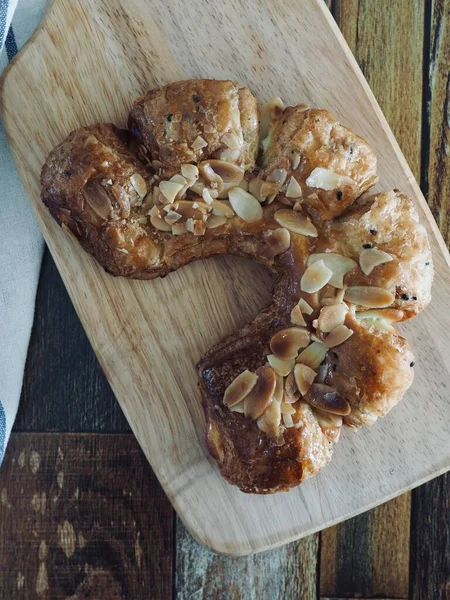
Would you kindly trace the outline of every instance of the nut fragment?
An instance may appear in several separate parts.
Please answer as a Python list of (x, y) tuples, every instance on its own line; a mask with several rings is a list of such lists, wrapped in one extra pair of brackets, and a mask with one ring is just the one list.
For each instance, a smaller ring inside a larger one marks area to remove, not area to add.
[(278, 184), (280, 186), (282, 186), (286, 180), (287, 176), (287, 171), (283, 168), (276, 168), (266, 177), (266, 181)]
[(334, 388), (324, 384), (314, 383), (310, 387), (304, 398), (313, 408), (317, 408), (326, 412), (339, 415), (346, 415), (350, 413), (350, 406), (348, 402), (340, 396), (338, 394)]
[(181, 235), (185, 233), (187, 233), (187, 228), (185, 223), (176, 223), (172, 225), (172, 234), (175, 235)]
[(303, 313), (309, 315), (311, 315), (314, 311), (314, 309), (302, 298), (301, 298), (298, 303), (298, 305)]
[(140, 174), (136, 173), (134, 173), (130, 178), (130, 182), (132, 186), (141, 198), (142, 198), (147, 194), (148, 188), (147, 190), (147, 185), (145, 180)]
[(256, 374), (249, 371), (250, 370), (245, 370), (232, 381), (225, 391), (223, 400), (224, 404), (230, 408), (242, 401), (251, 391), (257, 382), (258, 378)]
[(214, 159), (209, 159), (208, 161), (200, 162), (199, 167), (200, 171), (204, 179), (211, 184), (217, 183), (217, 188), (220, 198), (227, 198), (227, 192), (233, 187), (240, 186), (244, 176), (244, 170), (235, 164), (224, 160)]
[(281, 402), (272, 401), (262, 415), (257, 421), (257, 424), (260, 430), (268, 434), (269, 435), (276, 436), (278, 432), (281, 421)]
[(278, 255), (282, 254), (287, 251), (290, 247), (291, 239), (290, 233), (287, 229), (283, 228), (278, 228), (275, 230), (268, 230), (265, 234), (265, 236), (268, 240), (273, 250), (274, 255)]
[(185, 178), (191, 185), (198, 179), (199, 175), (199, 171), (196, 165), (190, 164), (186, 163), (188, 164), (185, 164), (181, 165), (181, 172), (182, 174)]
[(310, 237), (317, 237), (317, 230), (309, 218), (302, 214), (288, 209), (279, 209), (274, 215), (275, 220), (283, 227), (293, 232)]
[(297, 401), (300, 397), (300, 395), (295, 379), (294, 371), (292, 371), (287, 377), (284, 381), (284, 386), (285, 386), (284, 390), (285, 392), (283, 401), (293, 403)]
[(172, 210), (169, 210), (164, 218), (167, 224), (168, 223), (172, 225), (178, 221), (182, 218), (182, 215)]
[(299, 305), (298, 304), (292, 309), (291, 314), (291, 321), (294, 325), (305, 326), (306, 326), (306, 322), (304, 318)]
[(291, 403), (282, 402), (281, 405), (281, 413), (284, 415), (292, 415), (296, 413), (296, 410)]
[(192, 150), (196, 151), (201, 149), (207, 146), (208, 144), (201, 136), (197, 136), (197, 137), (194, 141), (191, 146)]
[(281, 402), (283, 400), (284, 390), (284, 378), (276, 372), (276, 384), (275, 389), (273, 395), (273, 400), (277, 402)]
[(209, 229), (214, 229), (219, 227), (223, 225), (227, 222), (227, 218), (224, 216), (214, 215), (216, 214), (211, 214), (208, 218), (206, 222), (206, 228)]
[(345, 322), (345, 318), (348, 311), (347, 305), (343, 303), (339, 304), (335, 304), (323, 307), (320, 312), (318, 320), (318, 327), (321, 331), (326, 333), (330, 332), (340, 325), (341, 325)]
[(182, 189), (183, 185), (179, 183), (171, 181), (161, 181), (159, 185), (160, 191), (169, 203), (173, 203), (177, 195), (180, 191)]
[(309, 266), (321, 260), (324, 262), (325, 266), (331, 270), (334, 273), (329, 282), (334, 287), (342, 289), (343, 287), (343, 277), (354, 268), (357, 267), (357, 263), (351, 259), (335, 253), (316, 253), (310, 255), (308, 258), (307, 265)]
[(259, 222), (263, 217), (263, 211), (261, 206), (257, 199), (252, 196), (252, 195), (241, 188), (237, 187), (232, 187), (228, 193), (230, 203), (233, 209), (240, 218), (249, 223)]
[(330, 280), (333, 274), (331, 270), (327, 268), (322, 260), (319, 260), (307, 268), (303, 274), (300, 282), (301, 290), (307, 293), (315, 293), (324, 287)]
[(257, 380), (250, 392), (245, 398), (245, 416), (255, 420), (262, 415), (267, 406), (272, 402), (276, 384), (276, 373), (271, 367), (263, 366), (256, 370)]
[(293, 175), (292, 177), (291, 175), (288, 186), (286, 190), (285, 194), (287, 198), (301, 198), (302, 196), (302, 189), (300, 185)]
[(295, 426), (295, 424), (290, 414), (283, 414), (283, 423), (286, 428), (290, 428)]
[(304, 364), (308, 366), (312, 369), (316, 369), (323, 361), (326, 355), (327, 348), (322, 342), (314, 341), (306, 348), (300, 353), (296, 360), (296, 363)]
[(151, 216), (150, 221), (153, 226), (157, 229), (161, 231), (171, 231), (172, 229), (171, 225), (167, 223), (159, 216), (155, 214)]
[(353, 304), (370, 308), (384, 308), (389, 306), (394, 302), (395, 298), (391, 292), (383, 288), (372, 286), (354, 286), (346, 288), (344, 299)]
[(295, 363), (294, 358), (285, 360), (277, 358), (274, 354), (270, 354), (266, 357), (270, 365), (275, 371), (278, 374), (285, 377), (293, 370)]
[(359, 257), (359, 262), (361, 269), (365, 275), (369, 275), (375, 267), (381, 264), (392, 261), (393, 257), (389, 254), (385, 252), (375, 248), (370, 248), (366, 249), (363, 249)]
[(319, 188), (328, 191), (337, 189), (346, 185), (355, 186), (356, 182), (347, 176), (337, 174), (330, 170), (320, 167), (316, 167), (306, 180), (306, 184), (310, 187)]
[(340, 345), (353, 335), (353, 330), (342, 324), (333, 329), (325, 339), (324, 342), (328, 349)]
[(291, 327), (289, 328), (283, 329), (274, 334), (270, 342), (270, 347), (274, 355), (278, 358), (284, 360), (288, 360), (295, 359), (299, 349), (308, 345), (310, 337), (309, 331), (298, 327)]
[(304, 396), (316, 377), (316, 372), (306, 364), (296, 364), (294, 370), (294, 374), (295, 382), (299, 391)]
[(298, 153), (294, 153), (292, 158), (292, 162), (291, 166), (292, 170), (296, 170), (298, 167), (300, 163), (301, 157)]
[(273, 119), (280, 114), (281, 114), (284, 109), (284, 105), (282, 101), (279, 97), (274, 97), (261, 107), (260, 114), (260, 139), (264, 139), (268, 135), (271, 125)]
[(214, 200), (211, 204), (212, 214), (220, 216), (226, 216), (228, 219), (236, 215), (233, 210), (227, 201)]
[(233, 150), (240, 149), (241, 145), (241, 143), (237, 136), (232, 133), (226, 133), (221, 137), (221, 141), (229, 148)]

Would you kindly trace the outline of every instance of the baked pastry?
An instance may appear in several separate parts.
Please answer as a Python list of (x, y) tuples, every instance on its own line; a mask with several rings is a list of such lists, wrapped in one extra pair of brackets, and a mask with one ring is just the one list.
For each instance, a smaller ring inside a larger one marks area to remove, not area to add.
[(259, 111), (251, 91), (231, 81), (189, 80), (150, 91), (134, 103), (129, 116), (129, 130), (120, 130), (111, 124), (97, 124), (74, 131), (50, 154), (42, 170), (42, 199), (55, 219), (112, 275), (146, 279), (162, 276), (196, 259), (226, 253), (255, 258), (277, 275), (271, 304), (240, 331), (219, 343), (202, 357), (197, 367), (206, 421), (206, 442), (224, 477), (245, 492), (266, 493), (290, 489), (328, 464), (343, 424), (353, 428), (370, 425), (383, 416), (400, 400), (413, 381), (413, 356), (406, 340), (399, 336), (392, 323), (412, 317), (429, 304), (433, 270), (427, 234), (410, 199), (396, 190), (369, 196), (363, 195), (377, 180), (375, 155), (367, 142), (336, 121), (328, 111), (299, 106), (285, 108), (277, 98)]

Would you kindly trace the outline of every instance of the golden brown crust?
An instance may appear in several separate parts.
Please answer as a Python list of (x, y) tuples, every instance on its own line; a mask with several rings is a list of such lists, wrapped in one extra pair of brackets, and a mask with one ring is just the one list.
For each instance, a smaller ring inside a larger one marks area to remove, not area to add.
[[(175, 83), (147, 92), (144, 97), (136, 101), (129, 115), (129, 126), (145, 147), (151, 161), (159, 161), (166, 177), (179, 172), (181, 164), (200, 161), (209, 158), (218, 158), (235, 163), (247, 170), (254, 167), (258, 144), (257, 127), (258, 113), (255, 98), (248, 89), (230, 81), (202, 80), (189, 80)], [(232, 134), (237, 139), (237, 148), (230, 148), (224, 140), (224, 134)], [(203, 148), (196, 150), (191, 147), (199, 136), (208, 144)]]
[[(270, 306), (239, 331), (206, 352), (197, 366), (206, 420), (206, 443), (225, 477), (245, 492), (266, 493), (289, 489), (327, 465), (340, 432), (318, 409), (310, 407), (308, 398), (294, 402), (293, 427), (278, 427), (276, 434), (264, 432), (255, 420), (228, 409), (223, 402), (224, 389), (244, 370), (256, 371), (266, 363), (272, 335), (291, 324), (291, 311), (301, 297), (313, 308), (312, 314), (304, 316), (308, 330), (314, 332), (322, 305), (337, 291), (329, 284), (313, 294), (302, 291), (301, 280), (311, 253), (337, 253), (353, 259), (356, 265), (344, 277), (345, 286), (374, 286), (391, 290), (394, 295), (387, 312), (370, 315), (364, 306), (352, 306), (344, 321), (354, 335), (328, 351), (320, 383), (333, 388), (351, 406), (343, 421), (352, 428), (371, 424), (396, 404), (413, 381), (412, 355), (407, 343), (386, 320), (394, 309), (396, 320), (412, 316), (429, 303), (432, 274), (431, 257), (427, 237), (410, 200), (398, 191), (379, 194), (328, 223), (329, 218), (337, 216), (376, 180), (376, 160), (367, 143), (341, 125), (327, 111), (286, 108), (274, 126), (259, 178), (265, 178), (274, 169), (286, 169), (286, 184), (276, 198), (263, 204), (262, 218), (250, 223), (234, 214), (214, 229), (203, 228), (201, 235), (188, 232), (178, 235), (155, 228), (148, 214), (154, 208), (154, 195), (163, 180), (180, 173), (181, 164), (220, 157), (251, 170), (258, 140), (256, 102), (249, 90), (229, 81), (197, 80), (173, 84), (150, 92), (136, 102), (129, 116), (133, 135), (106, 124), (93, 125), (74, 132), (50, 154), (42, 172), (42, 199), (56, 220), (70, 230), (106, 270), (112, 274), (141, 279), (158, 278), (198, 258), (227, 253), (251, 257), (266, 265), (277, 277)], [(280, 226), (277, 210), (286, 209), (288, 183), (292, 174), (300, 182), (303, 198), (299, 211), (310, 215), (318, 237), (290, 233), (288, 248), (281, 248), (275, 232)], [(305, 181), (317, 166), (350, 178), (355, 183), (333, 190), (310, 189)], [(391, 261), (376, 266), (367, 276), (358, 265), (362, 248), (370, 242), (391, 256)], [(239, 138), (238, 153), (230, 155), (221, 138), (230, 131)], [(204, 216), (195, 208), (200, 225), (208, 222), (210, 208), (194, 195), (187, 200), (206, 205)], [(192, 154), (190, 147), (198, 136), (204, 137), (208, 145)], [(293, 148), (300, 155), (295, 169), (290, 162)], [(317, 339), (324, 339), (324, 334), (316, 330)], [(164, 216), (160, 205), (158, 215)]]

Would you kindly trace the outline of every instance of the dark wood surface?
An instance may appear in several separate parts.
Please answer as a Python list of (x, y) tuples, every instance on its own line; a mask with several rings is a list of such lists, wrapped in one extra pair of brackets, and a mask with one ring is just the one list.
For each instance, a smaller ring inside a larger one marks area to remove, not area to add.
[[(220, 557), (197, 545), (175, 515), (136, 442), (91, 349), (48, 252), (43, 263), (19, 413), (0, 473), (0, 599), (78, 600), (273, 599), (410, 598), (414, 600), (450, 600), (450, 475), (443, 476), (382, 506), (339, 525), (276, 550), (244, 558)], [(328, 4), (372, 87), (426, 196), (446, 240), (450, 242), (450, 156), (450, 0), (330, 0)]]

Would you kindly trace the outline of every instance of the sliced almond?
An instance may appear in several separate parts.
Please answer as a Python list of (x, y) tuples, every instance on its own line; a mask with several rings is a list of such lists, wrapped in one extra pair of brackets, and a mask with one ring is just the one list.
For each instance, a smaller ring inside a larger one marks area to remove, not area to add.
[(287, 198), (301, 198), (302, 196), (302, 189), (295, 177), (291, 176), (288, 186), (286, 190), (285, 194)]
[(275, 390), (273, 394), (273, 400), (277, 402), (282, 402), (284, 393), (284, 380), (283, 376), (282, 376), (277, 373), (276, 374), (276, 383)]
[(250, 370), (246, 370), (237, 376), (225, 390), (223, 401), (226, 406), (230, 408), (242, 401), (250, 392), (254, 387), (257, 382), (258, 378), (256, 374), (249, 371)]
[(295, 380), (294, 371), (293, 371), (284, 379), (284, 390), (285, 392), (283, 401), (293, 403), (297, 401), (300, 397), (300, 393)]
[(249, 184), (248, 189), (249, 193), (253, 195), (259, 202), (262, 202), (267, 198), (261, 194), (261, 189), (264, 183), (265, 183), (262, 179), (258, 177), (259, 178), (254, 178), (249, 181)]
[(161, 181), (159, 185), (160, 190), (163, 195), (169, 203), (173, 203), (177, 195), (183, 187), (182, 184), (171, 181)]
[(355, 305), (363, 306), (369, 308), (384, 308), (389, 306), (394, 302), (395, 298), (391, 292), (383, 288), (372, 286), (354, 286), (347, 288), (344, 296), (345, 300)]
[(161, 231), (172, 231), (172, 226), (164, 221), (161, 217), (155, 214), (150, 217), (150, 221), (153, 226), (157, 229)]
[(316, 253), (310, 255), (306, 264), (309, 266), (321, 260), (324, 262), (325, 266), (333, 272), (333, 275), (329, 282), (333, 287), (339, 288), (343, 288), (343, 277), (354, 268), (358, 266), (354, 260), (335, 253)]
[(330, 170), (320, 167), (316, 167), (306, 180), (306, 184), (310, 187), (319, 188), (328, 191), (334, 190), (347, 185), (352, 186), (356, 186), (356, 182), (347, 176), (340, 175)]
[(273, 436), (277, 435), (281, 421), (281, 402), (277, 402), (273, 401), (275, 402), (271, 402), (262, 415), (257, 421), (258, 428), (262, 431), (268, 434)]
[(369, 310), (361, 312), (357, 312), (355, 316), (358, 320), (365, 319), (382, 319), (386, 320), (391, 323), (396, 322), (402, 321), (404, 317), (404, 311), (400, 310), (392, 309), (387, 309), (373, 310)]
[(203, 215), (207, 213), (209, 208), (207, 204), (203, 202), (192, 202), (188, 200), (182, 200), (173, 204), (170, 208), (181, 214), (184, 218), (188, 218), (201, 219)]
[(199, 167), (201, 174), (203, 171), (206, 181), (219, 184), (217, 188), (220, 198), (226, 198), (227, 192), (233, 187), (240, 186), (244, 176), (244, 170), (235, 164), (224, 160), (214, 159), (210, 159), (210, 160), (200, 163)]
[(296, 363), (304, 364), (308, 366), (312, 369), (316, 369), (323, 361), (326, 355), (327, 348), (322, 342), (314, 341), (297, 356)]
[(209, 229), (214, 229), (222, 226), (227, 222), (227, 218), (228, 217), (211, 214), (208, 218), (206, 222), (206, 228)]
[(292, 403), (281, 402), (281, 413), (284, 415), (292, 415), (296, 413), (296, 409), (294, 408)]
[(292, 327), (280, 330), (271, 338), (270, 347), (274, 355), (278, 358), (284, 360), (288, 360), (295, 359), (300, 348), (303, 348), (308, 345), (310, 337), (309, 332), (305, 329), (297, 327)]
[(242, 414), (245, 414), (245, 402), (244, 400), (240, 402), (232, 407), (229, 408), (230, 411)]
[(294, 374), (295, 382), (299, 391), (304, 396), (315, 379), (317, 374), (312, 368), (305, 364), (296, 364), (294, 370)]
[(298, 303), (298, 305), (303, 313), (309, 315), (311, 315), (314, 311), (314, 309), (302, 298), (301, 298)]
[(320, 312), (318, 320), (318, 327), (321, 331), (326, 333), (330, 332), (340, 325), (344, 324), (348, 309), (347, 305), (343, 303), (339, 304), (335, 304), (323, 307)]
[(260, 187), (258, 199), (260, 197), (265, 197), (272, 196), (276, 197), (280, 189), (280, 184), (272, 182), (264, 181), (263, 182)]
[(307, 268), (301, 277), (300, 286), (302, 291), (308, 293), (315, 293), (324, 287), (330, 280), (333, 274), (331, 270), (326, 267), (323, 261), (319, 260)]
[(283, 421), (283, 423), (286, 428), (291, 428), (295, 426), (295, 424), (290, 414), (284, 414), (282, 415)]
[(192, 150), (197, 151), (207, 146), (208, 144), (205, 140), (205, 139), (200, 136), (197, 136), (197, 137), (194, 141), (191, 146)]
[(340, 345), (352, 336), (354, 332), (344, 324), (341, 324), (331, 331), (331, 333), (325, 338), (324, 342), (328, 349)]
[(282, 226), (293, 232), (310, 237), (317, 237), (317, 230), (309, 218), (302, 214), (288, 209), (281, 209), (276, 211), (274, 215), (275, 220)]
[(145, 180), (140, 174), (136, 173), (134, 173), (130, 178), (130, 182), (132, 186), (141, 198), (142, 198), (147, 194), (148, 190), (147, 185)]
[(338, 394), (335, 389), (327, 385), (315, 383), (311, 385), (308, 391), (303, 398), (314, 408), (317, 408), (326, 412), (339, 415), (348, 415), (351, 409), (349, 403)]
[(292, 309), (291, 314), (291, 321), (294, 325), (305, 326), (306, 326), (306, 322), (304, 318), (299, 305), (298, 304)]
[(339, 415), (323, 411), (319, 409), (315, 408), (314, 413), (321, 427), (334, 427), (338, 428), (342, 427), (343, 423), (343, 419), (341, 415)]
[(176, 223), (172, 225), (172, 234), (175, 235), (182, 235), (185, 233), (187, 233), (187, 228), (185, 223)]
[(202, 191), (202, 197), (206, 204), (211, 205), (214, 199), (211, 195), (210, 191), (209, 189), (205, 187)]
[(270, 354), (266, 357), (270, 365), (275, 371), (278, 374), (285, 377), (294, 369), (295, 362), (295, 358), (285, 360), (277, 358), (274, 354)]
[(206, 226), (204, 220), (194, 219), (193, 226), (193, 231), (194, 235), (201, 236), (199, 235), (204, 235), (206, 231)]
[(241, 145), (241, 143), (239, 139), (235, 134), (231, 133), (225, 133), (221, 138), (222, 143), (223, 143), (229, 148), (233, 150), (240, 149)]
[(182, 164), (181, 167), (181, 172), (182, 174), (185, 178), (191, 185), (198, 179), (199, 175), (199, 171), (196, 165), (190, 164), (186, 163), (188, 164)]
[(195, 183), (190, 186), (190, 189), (199, 196), (201, 197), (202, 196), (202, 192), (205, 186), (205, 185), (204, 181), (198, 180)]
[(271, 246), (274, 255), (278, 255), (282, 254), (287, 251), (290, 247), (291, 239), (290, 233), (287, 229), (283, 228), (278, 228), (275, 230), (270, 230), (266, 231), (264, 235), (267, 240)]
[(292, 161), (291, 166), (292, 170), (296, 170), (298, 167), (300, 163), (301, 158), (300, 154), (296, 153), (294, 153), (292, 157)]
[(249, 190), (249, 181), (246, 179), (242, 179), (241, 183), (240, 181), (238, 188), (239, 187), (247, 191)]
[(276, 168), (266, 177), (266, 181), (274, 183), (279, 184), (280, 188), (283, 185), (286, 180), (287, 176), (287, 172), (286, 169), (282, 168)]
[(225, 216), (228, 218), (235, 216), (235, 214), (229, 203), (227, 201), (215, 200), (211, 204), (212, 214), (220, 216)]
[(169, 210), (164, 218), (167, 224), (168, 223), (172, 225), (178, 221), (182, 218), (182, 215), (172, 210)]
[(234, 187), (229, 190), (228, 194), (230, 203), (233, 209), (240, 218), (249, 223), (254, 223), (260, 221), (263, 217), (263, 211), (261, 206), (257, 199), (252, 196), (252, 195), (241, 188), (237, 187)]
[(216, 173), (211, 164), (211, 161), (202, 161), (199, 165), (199, 171), (201, 176), (205, 183), (211, 186), (214, 185), (218, 192), (221, 192), (223, 189), (223, 180), (221, 176), (217, 173)]
[(393, 257), (389, 254), (385, 252), (375, 248), (368, 249), (363, 249), (359, 257), (359, 262), (361, 269), (365, 275), (370, 275), (374, 268), (379, 265), (393, 260)]
[(250, 392), (245, 398), (245, 416), (255, 420), (262, 415), (264, 411), (272, 401), (276, 385), (276, 373), (271, 367), (263, 366), (256, 370), (257, 379), (256, 383), (253, 387)]

